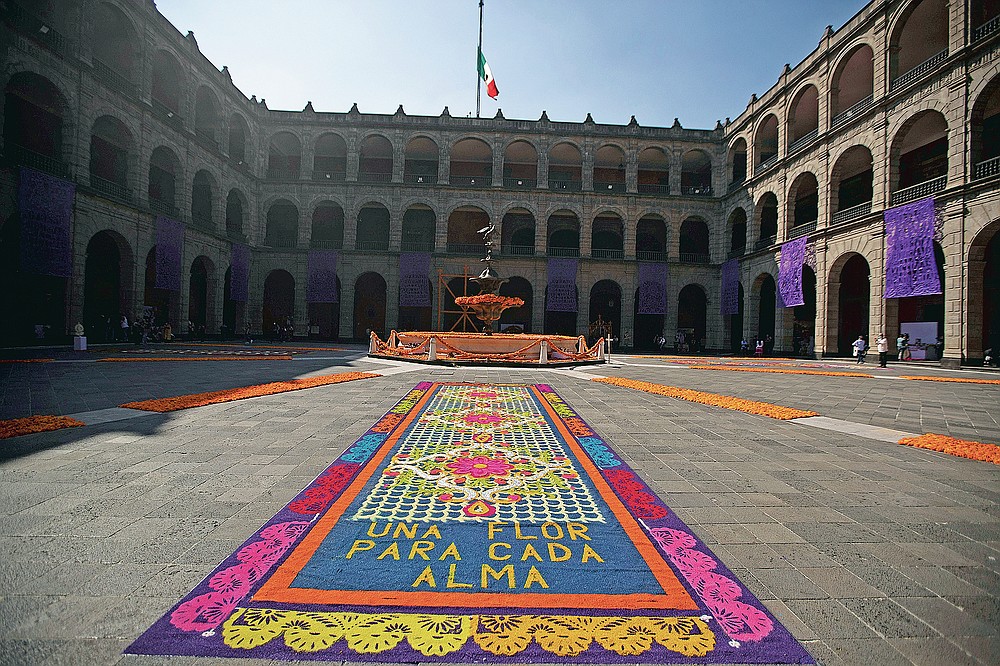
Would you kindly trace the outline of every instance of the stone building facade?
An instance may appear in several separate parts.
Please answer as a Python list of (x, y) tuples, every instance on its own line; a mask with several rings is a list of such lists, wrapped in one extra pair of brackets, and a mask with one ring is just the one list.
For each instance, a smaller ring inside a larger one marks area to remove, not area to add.
[[(395, 328), (449, 328), (457, 319), (449, 300), (466, 287), (459, 275), (479, 273), (482, 245), (475, 231), (495, 223), (500, 271), (512, 279), (503, 292), (526, 299), (505, 321), (536, 332), (582, 333), (600, 316), (628, 348), (650, 348), (661, 331), (670, 340), (678, 328), (711, 349), (732, 350), (743, 337), (774, 336), (776, 351), (844, 354), (857, 334), (895, 333), (904, 321), (937, 321), (947, 364), (980, 359), (985, 347), (1000, 344), (999, 188), (1000, 164), (1000, 4), (992, 0), (874, 0), (839, 30), (827, 29), (815, 51), (750, 103), (742, 114), (710, 130), (622, 125), (534, 120), (433, 116), (348, 112), (278, 111), (236, 89), (225, 66), (221, 71), (201, 54), (193, 34), (182, 35), (146, 0), (9, 0), (2, 6), (3, 165), (0, 169), (0, 309), (8, 315), (0, 333), (8, 343), (33, 336), (40, 323), (56, 338), (83, 321), (94, 338), (122, 314), (133, 317), (149, 305), (178, 331), (190, 320), (210, 331), (267, 331), (278, 321), (292, 320), (297, 334), (350, 341)], [(886, 247), (884, 210), (932, 195), (938, 220), (935, 252), (944, 287), (942, 296), (883, 299)], [(39, 276), (19, 263), (26, 167), (76, 184), (71, 213), (72, 267), (67, 277)], [(807, 235), (809, 259), (803, 275), (804, 306), (783, 308), (775, 297), (781, 243)], [(184, 222), (180, 289), (156, 289), (158, 217)], [(552, 257), (577, 260), (577, 313), (546, 313), (547, 275)], [(431, 307), (399, 305), (400, 268), (414, 252), (430, 253)], [(336, 249), (337, 303), (308, 303), (310, 253)], [(739, 264), (740, 314), (720, 315), (720, 264), (733, 257)], [(250, 246), (249, 299), (235, 300), (230, 292), (233, 244)], [(640, 273), (666, 282), (666, 306), (662, 314), (640, 314)]]

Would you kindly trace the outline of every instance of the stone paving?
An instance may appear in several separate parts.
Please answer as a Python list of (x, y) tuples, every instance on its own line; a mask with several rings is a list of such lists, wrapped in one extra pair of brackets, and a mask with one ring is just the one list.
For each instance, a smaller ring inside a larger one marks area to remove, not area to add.
[[(69, 414), (112, 407), (127, 400), (184, 394), (306, 375), (365, 369), (395, 375), (163, 414), (135, 415), (108, 423), (0, 441), (0, 664), (212, 664), (213, 659), (131, 657), (120, 652), (282, 506), (419, 380), (548, 383), (606, 438), (822, 664), (996, 664), (1000, 656), (1000, 467), (792, 422), (782, 422), (587, 381), (590, 376), (615, 375), (814, 409), (838, 423), (875, 424), (914, 434), (929, 431), (1000, 443), (1000, 386), (694, 370), (655, 359), (617, 357), (618, 364), (569, 371), (404, 366), (369, 361), (357, 348), (343, 352), (316, 352), (285, 361), (97, 364), (63, 353), (64, 363), (0, 365), (4, 394), (2, 419), (37, 413)], [(870, 365), (864, 369), (894, 377), (903, 374), (980, 375), (894, 368), (882, 372)]]

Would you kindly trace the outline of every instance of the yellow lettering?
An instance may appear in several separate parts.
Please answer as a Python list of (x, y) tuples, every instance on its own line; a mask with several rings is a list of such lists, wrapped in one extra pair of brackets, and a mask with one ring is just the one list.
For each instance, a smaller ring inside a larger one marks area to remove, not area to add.
[(605, 561), (588, 545), (584, 543), (584, 548), (581, 561), (582, 563), (586, 563), (591, 558), (595, 559), (602, 564)]
[(390, 546), (383, 551), (377, 558), (378, 561), (388, 556), (392, 556), (393, 560), (400, 560), (400, 555), (397, 542), (393, 542)]
[(425, 583), (431, 588), (436, 588), (436, 583), (430, 566), (428, 564), (411, 586), (416, 589), (421, 583)]
[(515, 538), (519, 540), (531, 540), (539, 538), (533, 535), (525, 535), (521, 533), (521, 527), (519, 523), (514, 523), (515, 531)]
[(508, 524), (507, 523), (500, 521), (488, 523), (488, 539), (493, 540), (496, 534), (503, 531), (501, 526)]
[(510, 559), (511, 555), (509, 553), (502, 556), (496, 555), (496, 548), (502, 547), (509, 550), (512, 547), (508, 544), (503, 542), (495, 542), (490, 544), (488, 552), (490, 559), (500, 561)]
[(470, 588), (474, 585), (470, 583), (455, 582), (456, 569), (457, 565), (453, 563), (449, 565), (449, 573), (446, 588)]
[[(562, 528), (557, 523), (551, 522), (546, 522), (541, 525), (542, 534), (548, 539), (557, 540), (564, 538), (564, 534)], [(555, 535), (549, 533), (552, 528), (556, 529)]]
[(347, 554), (345, 559), (351, 559), (354, 553), (370, 550), (375, 547), (375, 541), (367, 540), (356, 540)]
[[(561, 562), (569, 560), (572, 555), (572, 551), (567, 547), (558, 543), (550, 542), (548, 545), (548, 550), (550, 561), (555, 562)], [(560, 548), (561, 553), (557, 555), (555, 551)]]
[(438, 559), (442, 561), (450, 556), (457, 560), (461, 561), (461, 558), (458, 550), (456, 545), (453, 541), (446, 549)]
[(406, 537), (411, 539), (415, 538), (418, 525), (414, 524), (412, 526), (408, 524), (398, 523), (392, 539), (399, 539), (402, 532)]
[(496, 580), (500, 580), (505, 574), (507, 577), (507, 585), (509, 589), (514, 589), (515, 585), (514, 570), (513, 565), (509, 564), (505, 566), (499, 571), (495, 570), (487, 564), (483, 564), (481, 572), (481, 589), (487, 589), (489, 578)]
[(549, 586), (535, 566), (532, 565), (529, 570), (524, 586), (524, 590), (530, 588), (533, 583), (538, 583), (543, 588), (548, 590)]
[(378, 534), (374, 533), (377, 524), (374, 520), (370, 526), (367, 533), (369, 537), (377, 538), (385, 536), (389, 533), (392, 523), (387, 523), (384, 530)]
[(568, 534), (572, 540), (576, 540), (578, 537), (587, 541), (591, 540), (589, 536), (586, 536), (587, 527), (584, 524), (570, 522), (566, 525)]
[(421, 537), (422, 539), (426, 539), (431, 536), (432, 536), (438, 539), (442, 538), (441, 534), (437, 525), (430, 525)]
[(527, 560), (530, 557), (534, 557), (538, 561), (542, 561), (542, 559), (535, 548), (530, 544), (526, 545), (521, 558), (520, 558), (522, 562)]
[(417, 554), (423, 559), (427, 560), (431, 559), (426, 555), (426, 552), (432, 550), (435, 546), (434, 542), (430, 541), (420, 540), (413, 542), (408, 558), (409, 560), (413, 560)]

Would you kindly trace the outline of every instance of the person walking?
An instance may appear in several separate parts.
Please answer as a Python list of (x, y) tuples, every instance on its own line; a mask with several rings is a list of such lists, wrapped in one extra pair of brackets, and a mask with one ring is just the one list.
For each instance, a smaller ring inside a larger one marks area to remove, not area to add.
[(879, 365), (883, 368), (887, 367), (888, 345), (888, 341), (883, 332), (880, 332), (876, 342), (877, 349), (879, 356)]
[(862, 335), (859, 335), (858, 339), (853, 344), (854, 354), (856, 358), (856, 364), (863, 364), (865, 361), (865, 354), (867, 349), (867, 345)]

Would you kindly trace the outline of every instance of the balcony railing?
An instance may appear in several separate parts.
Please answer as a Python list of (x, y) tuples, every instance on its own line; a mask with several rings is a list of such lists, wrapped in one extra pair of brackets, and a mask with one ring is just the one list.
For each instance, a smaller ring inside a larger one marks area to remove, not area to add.
[(267, 173), (267, 180), (298, 180), (300, 177), (300, 169), (296, 168), (273, 166), (269, 166)]
[(618, 182), (594, 181), (593, 188), (594, 192), (624, 192), (625, 188), (625, 182)]
[(857, 102), (844, 111), (834, 117), (832, 123), (832, 127), (837, 127), (847, 122), (853, 118), (861, 114), (874, 104), (874, 95), (870, 95)]
[(997, 175), (1000, 171), (1000, 156), (999, 156), (978, 163), (975, 165), (973, 178), (976, 179)]
[(731, 193), (741, 188), (745, 182), (745, 178), (746, 177), (731, 181), (728, 186), (727, 193)]
[(535, 254), (535, 250), (534, 246), (520, 245), (504, 245), (502, 248), (502, 254), (512, 256), (532, 256)]
[(172, 203), (158, 199), (150, 198), (149, 203), (150, 210), (156, 213), (173, 218), (179, 217), (179, 212), (176, 206)]
[(410, 184), (435, 185), (438, 181), (438, 174), (424, 174), (404, 173), (404, 182)]
[(69, 177), (68, 165), (60, 160), (40, 154), (18, 145), (9, 143), (5, 149), (9, 161), (15, 164), (36, 169), (64, 179)]
[(290, 237), (278, 237), (274, 238), (265, 238), (264, 245), (276, 249), (294, 249), (297, 245), (297, 239)]
[(670, 192), (669, 185), (657, 184), (643, 184), (641, 183), (637, 185), (638, 193), (643, 194), (668, 195)]
[(204, 128), (195, 128), (195, 138), (199, 143), (213, 151), (218, 151), (219, 145), (217, 140), (212, 132)]
[(665, 251), (647, 250), (637, 250), (636, 255), (636, 259), (640, 261), (667, 261), (667, 254)]
[(388, 251), (389, 247), (388, 239), (381, 239), (379, 240), (357, 240), (355, 246), (357, 250), (362, 251), (375, 252)]
[(211, 214), (206, 212), (192, 212), (191, 219), (193, 224), (199, 228), (209, 230), (213, 227)]
[(789, 234), (792, 237), (796, 237), (814, 232), (817, 227), (817, 220), (812, 220), (807, 222), (795, 225), (790, 229)]
[(553, 180), (549, 179), (549, 190), (576, 191), (582, 191), (582, 182), (575, 180)]
[(890, 86), (890, 91), (895, 90), (904, 86), (915, 80), (924, 74), (934, 69), (938, 65), (946, 60), (948, 53), (947, 48), (940, 52), (893, 80)]
[(127, 96), (132, 97), (136, 97), (136, 86), (130, 79), (120, 74), (108, 65), (95, 57), (92, 59), (94, 75), (110, 87)]
[(710, 185), (699, 185), (697, 186), (682, 186), (681, 190), (683, 195), (694, 196), (712, 196), (712, 189)]
[(710, 255), (707, 253), (699, 253), (681, 252), (679, 255), (679, 261), (682, 263), (705, 264), (710, 263)]
[(775, 165), (778, 161), (778, 155), (776, 154), (765, 158), (757, 167), (755, 171), (758, 173), (762, 172), (770, 168)]
[(434, 252), (434, 241), (414, 240), (403, 240), (401, 243), (401, 251), (408, 252)]
[(766, 249), (774, 245), (776, 241), (776, 236), (770, 236), (761, 238), (755, 242), (754, 247), (755, 251)]
[(504, 177), (503, 182), (504, 187), (508, 189), (529, 189), (537, 187), (537, 179), (533, 178), (526, 178)]
[(624, 259), (624, 251), (621, 249), (613, 249), (591, 248), (591, 258), (595, 259), (616, 260)]
[(580, 253), (579, 248), (565, 247), (549, 247), (547, 251), (547, 255), (553, 257), (579, 257)]
[(974, 29), (972, 35), (972, 41), (975, 42), (982, 39), (996, 31), (1000, 26), (1000, 16), (997, 16), (980, 26)]
[(129, 189), (124, 185), (112, 181), (106, 180), (91, 173), (90, 180), (90, 188), (102, 196), (126, 203), (131, 201), (131, 195)]
[(449, 242), (447, 245), (447, 252), (450, 254), (475, 255), (481, 255), (485, 253), (484, 245), (479, 243), (453, 243)]
[(492, 182), (492, 175), (487, 174), (475, 176), (467, 176), (451, 175), (449, 181), (452, 186), (481, 188), (490, 186)]
[(811, 131), (805, 135), (795, 140), (789, 147), (789, 154), (794, 153), (808, 145), (818, 137), (818, 128)]
[(841, 224), (870, 214), (872, 206), (870, 201), (841, 210), (833, 214), (832, 219), (832, 224)]
[(312, 174), (312, 181), (344, 182), (347, 174), (343, 171), (325, 170), (314, 170)]
[(314, 238), (310, 240), (310, 248), (317, 249), (342, 249), (343, 244), (341, 240)]
[(746, 247), (744, 246), (742, 247), (737, 247), (730, 250), (727, 255), (727, 259), (732, 259), (741, 257), (746, 254)]
[(151, 102), (154, 113), (167, 124), (177, 130), (182, 129), (183, 124), (180, 116), (173, 110), (165, 104), (155, 98), (151, 98)]
[(0, 2), (0, 14), (16, 28), (40, 44), (61, 55), (66, 56), (71, 51), (71, 44), (67, 38), (53, 28), (50, 24), (11, 0)]
[(392, 173), (364, 172), (359, 172), (358, 177), (358, 181), (364, 183), (389, 183), (392, 179)]
[(900, 205), (906, 202), (922, 198), (946, 188), (947, 176), (941, 176), (898, 191), (892, 194), (890, 204), (892, 206)]

